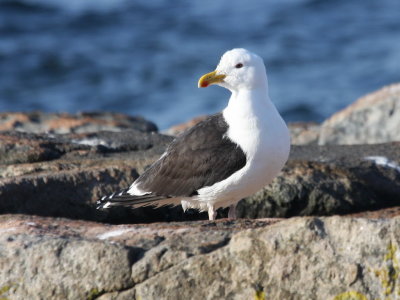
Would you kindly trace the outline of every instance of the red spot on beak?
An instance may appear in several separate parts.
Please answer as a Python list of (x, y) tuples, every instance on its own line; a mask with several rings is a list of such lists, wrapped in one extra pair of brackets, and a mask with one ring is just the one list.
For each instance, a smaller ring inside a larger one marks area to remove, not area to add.
[(207, 81), (203, 81), (201, 84), (201, 87), (208, 87), (209, 83)]

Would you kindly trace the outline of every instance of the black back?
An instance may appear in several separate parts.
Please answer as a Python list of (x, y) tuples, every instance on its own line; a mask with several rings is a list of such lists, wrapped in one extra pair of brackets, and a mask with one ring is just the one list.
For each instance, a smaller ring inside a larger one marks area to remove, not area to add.
[(223, 180), (246, 165), (246, 157), (242, 149), (225, 136), (228, 126), (220, 112), (209, 117), (188, 130), (179, 136), (168, 146), (166, 155), (156, 162), (139, 177), (136, 182), (141, 190), (152, 192), (155, 195), (170, 197), (181, 196), (190, 196), (195, 195), (200, 188), (213, 185), (215, 183)]

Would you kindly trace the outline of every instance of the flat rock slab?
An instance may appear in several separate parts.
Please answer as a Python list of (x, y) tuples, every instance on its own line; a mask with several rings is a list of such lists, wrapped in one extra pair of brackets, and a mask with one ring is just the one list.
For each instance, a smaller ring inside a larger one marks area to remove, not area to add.
[(293, 147), (289, 161), (279, 176), (269, 185), (254, 195), (240, 202), (238, 206), (238, 216), (248, 218), (283, 217), (314, 215), (346, 214), (400, 205), (400, 143), (388, 143), (386, 144), (364, 145), (297, 146)]
[(0, 213), (23, 213), (50, 216), (59, 216), (91, 220), (122, 220), (132, 219), (142, 223), (148, 219), (148, 213), (159, 215), (150, 208), (141, 209), (137, 211), (118, 209), (106, 214), (95, 209), (95, 202), (100, 196), (128, 187), (141, 172), (161, 155), (172, 138), (152, 132), (143, 132), (136, 130), (119, 132), (107, 132), (55, 135), (18, 132), (0, 132), (0, 200)]
[(344, 109), (336, 113), (323, 122), (321, 126), (318, 141), (320, 145), (331, 144), (363, 144), (384, 143), (394, 141), (400, 141), (400, 83), (396, 83), (385, 87), (377, 91), (362, 97)]
[(153, 123), (139, 116), (132, 117), (125, 114), (102, 112), (84, 112), (75, 114), (61, 113), (48, 113), (37, 111), (35, 112), (12, 112), (0, 113), (0, 131), (15, 131), (33, 133), (56, 133), (60, 134), (71, 133), (85, 133), (103, 131), (110, 131), (137, 130), (145, 132), (157, 132), (157, 126)]
[[(152, 163), (161, 155), (172, 138), (153, 132), (144, 132), (137, 130), (126, 130), (121, 132), (113, 132), (54, 134), (38, 134), (12, 131), (0, 133), (0, 213), (20, 213), (118, 223), (134, 223), (164, 221), (205, 219), (207, 214), (200, 214), (194, 211), (183, 213), (181, 207), (153, 209), (149, 207), (132, 210), (128, 208), (115, 208), (105, 211), (95, 210), (95, 201), (102, 196), (127, 187)], [(240, 203), (238, 209), (239, 217), (253, 218), (274, 217), (287, 217), (299, 215), (325, 215), (354, 213), (366, 210), (377, 209), (398, 205), (400, 197), (400, 143), (388, 143), (379, 145), (331, 146), (293, 146), (288, 163), (281, 174), (268, 186), (253, 196)], [(225, 211), (221, 211), (219, 217), (227, 216)]]
[(65, 219), (15, 215), (2, 215), (0, 221), (0, 297), (11, 299), (218, 299), (254, 299), (257, 294), (263, 299), (395, 299), (400, 291), (399, 236), (400, 216), (389, 219), (370, 219), (349, 217), (295, 218), (273, 222), (266, 220), (227, 220), (127, 225), (111, 225)]

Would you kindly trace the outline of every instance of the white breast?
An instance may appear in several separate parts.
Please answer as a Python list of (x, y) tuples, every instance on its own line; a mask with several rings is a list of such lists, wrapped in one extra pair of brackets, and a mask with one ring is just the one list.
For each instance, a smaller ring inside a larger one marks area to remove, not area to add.
[(223, 111), (223, 115), (229, 126), (227, 137), (240, 146), (246, 155), (247, 161), (245, 166), (226, 179), (211, 186), (200, 189), (198, 199), (201, 203), (199, 207), (203, 207), (207, 202), (214, 204), (215, 208), (228, 206), (254, 193), (266, 185), (270, 183), (283, 167), (287, 160), (290, 149), (290, 138), (288, 129), (275, 107), (264, 90), (254, 90), (250, 91), (243, 91), (237, 94), (233, 94), (226, 109)]

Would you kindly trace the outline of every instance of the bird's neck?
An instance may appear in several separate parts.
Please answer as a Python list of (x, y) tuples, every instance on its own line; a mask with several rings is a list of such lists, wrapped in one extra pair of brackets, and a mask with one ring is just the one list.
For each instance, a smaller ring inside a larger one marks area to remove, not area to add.
[(269, 98), (267, 89), (255, 89), (251, 90), (244, 90), (236, 92), (233, 92), (227, 107), (224, 109), (223, 114), (224, 118), (229, 125), (229, 129), (227, 135), (232, 141), (241, 146), (243, 150), (250, 159), (253, 159), (260, 144), (267, 143), (266, 138), (270, 138), (264, 133), (269, 132), (274, 132), (269, 129), (275, 127), (274, 123), (282, 123), (279, 119), (280, 117), (275, 107)]
[(224, 114), (233, 114), (237, 116), (248, 117), (257, 116), (260, 114), (264, 114), (268, 111), (275, 108), (270, 99), (266, 88), (258, 88), (256, 89), (250, 89), (252, 90), (242, 89), (237, 91), (233, 91), (228, 104), (224, 111)]

